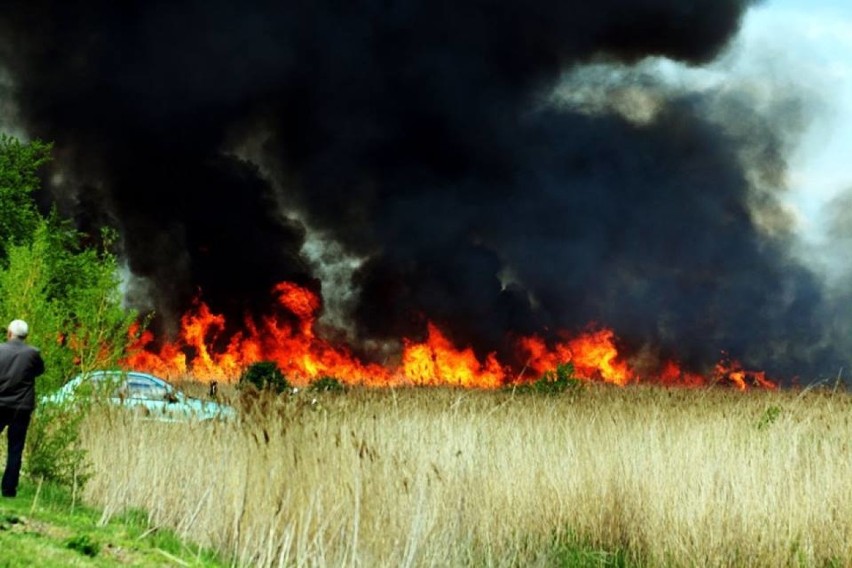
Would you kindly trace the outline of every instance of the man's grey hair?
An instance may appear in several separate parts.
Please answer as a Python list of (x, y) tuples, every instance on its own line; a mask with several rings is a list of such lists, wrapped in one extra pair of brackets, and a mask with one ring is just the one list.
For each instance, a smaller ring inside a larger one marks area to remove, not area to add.
[(14, 337), (21, 339), (27, 338), (29, 331), (28, 325), (24, 320), (16, 319), (9, 323), (7, 330)]

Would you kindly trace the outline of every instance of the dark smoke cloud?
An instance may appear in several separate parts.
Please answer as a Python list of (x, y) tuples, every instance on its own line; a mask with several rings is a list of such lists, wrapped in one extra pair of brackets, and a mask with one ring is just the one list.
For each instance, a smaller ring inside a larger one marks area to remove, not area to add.
[[(592, 321), (614, 327), (630, 349), (651, 345), (703, 369), (725, 350), (748, 364), (785, 372), (814, 372), (830, 353), (820, 327), (825, 308), (818, 281), (789, 255), (789, 234), (768, 234), (756, 224), (752, 210), (755, 192), (741, 150), (757, 146), (768, 170), (784, 167), (770, 127), (738, 137), (709, 117), (700, 97), (678, 96), (663, 100), (651, 120), (638, 122), (614, 110), (597, 114), (539, 102), (572, 67), (594, 61), (632, 63), (653, 55), (699, 64), (715, 58), (738, 28), (747, 0), (601, 0), (597, 2), (209, 2), (8, 2), (0, 18), (0, 62), (12, 72), (21, 121), (31, 135), (55, 141), (67, 182), (56, 187), (56, 197), (88, 230), (114, 219), (120, 228), (131, 271), (152, 281), (154, 304), (166, 321), (182, 311), (200, 287), (213, 309), (232, 315), (263, 310), (270, 285), (286, 278), (318, 289), (320, 284), (303, 252), (307, 225), (365, 261), (352, 280), (361, 293), (351, 315), (355, 337), (378, 341), (423, 336), (426, 318), (446, 326), (452, 338), (483, 351), (501, 349), (512, 334), (580, 328)], [(255, 148), (250, 160), (235, 151), (243, 144)]]

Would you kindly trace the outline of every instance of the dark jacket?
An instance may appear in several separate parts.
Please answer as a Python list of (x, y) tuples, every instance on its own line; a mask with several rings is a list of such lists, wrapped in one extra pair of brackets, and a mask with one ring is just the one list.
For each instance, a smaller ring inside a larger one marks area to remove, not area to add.
[(0, 345), (0, 408), (31, 410), (35, 408), (35, 378), (45, 372), (44, 363), (38, 349), (28, 345), (19, 339), (13, 338)]

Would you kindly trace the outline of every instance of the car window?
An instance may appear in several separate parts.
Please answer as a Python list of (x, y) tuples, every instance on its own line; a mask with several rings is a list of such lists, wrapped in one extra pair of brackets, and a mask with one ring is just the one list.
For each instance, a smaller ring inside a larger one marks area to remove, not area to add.
[(117, 396), (127, 398), (155, 400), (163, 400), (169, 391), (165, 386), (148, 378), (136, 376), (129, 376), (125, 382), (118, 388), (115, 394)]
[(107, 389), (112, 389), (123, 382), (123, 375), (115, 373), (96, 373), (89, 375), (84, 375), (75, 388), (76, 394), (88, 395), (102, 393)]

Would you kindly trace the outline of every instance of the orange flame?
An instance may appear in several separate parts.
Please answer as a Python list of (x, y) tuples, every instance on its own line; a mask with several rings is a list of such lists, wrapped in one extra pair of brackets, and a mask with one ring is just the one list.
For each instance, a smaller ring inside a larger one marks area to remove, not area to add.
[(714, 370), (714, 382), (728, 380), (737, 388), (742, 391), (747, 390), (750, 381), (753, 386), (761, 387), (767, 389), (774, 389), (778, 386), (774, 382), (766, 378), (765, 372), (761, 371), (751, 371), (743, 369), (739, 362), (725, 359), (717, 363)]
[(316, 318), (315, 314), (319, 311), (321, 304), (319, 297), (308, 290), (288, 282), (281, 282), (274, 287), (273, 291), (277, 294), (280, 304), (285, 307), (296, 316), (301, 322), (300, 330), (302, 334), (309, 337), (313, 337), (313, 328)]
[[(224, 316), (212, 312), (205, 303), (198, 301), (182, 319), (179, 333), (175, 341), (155, 348), (155, 337), (148, 330), (141, 334), (125, 363), (127, 367), (146, 371), (169, 378), (192, 377), (197, 380), (235, 380), (250, 364), (260, 361), (275, 361), (293, 384), (304, 384), (324, 376), (333, 377), (347, 384), (373, 386), (408, 385), (449, 385), (494, 389), (511, 383), (534, 380), (563, 363), (572, 363), (578, 378), (622, 386), (639, 380), (638, 374), (620, 353), (614, 331), (605, 328), (591, 330), (573, 337), (566, 336), (551, 347), (539, 336), (520, 337), (517, 341), (518, 354), (528, 363), (518, 376), (492, 352), (481, 361), (470, 347), (458, 347), (433, 323), (428, 323), (426, 340), (419, 342), (404, 338), (400, 364), (387, 366), (363, 362), (345, 347), (334, 345), (316, 334), (315, 325), (323, 302), (310, 290), (289, 282), (281, 282), (272, 289), (280, 307), (296, 318), (273, 315), (256, 320), (246, 317), (243, 323), (243, 331), (225, 338), (226, 322)], [(746, 371), (736, 362), (719, 363), (710, 382), (700, 375), (684, 372), (674, 361), (665, 361), (652, 379), (661, 384), (693, 387), (723, 381), (742, 389), (753, 386), (773, 389), (776, 385), (761, 372)]]
[(428, 340), (424, 343), (416, 343), (405, 340), (402, 361), (402, 374), (417, 385), (434, 385), (447, 384), (470, 387), (495, 388), (502, 385), (506, 374), (493, 353), (488, 355), (484, 364), (479, 362), (471, 348), (457, 350), (431, 321), (428, 325)]
[(688, 387), (698, 387), (706, 385), (705, 379), (700, 375), (683, 371), (677, 363), (668, 359), (663, 364), (659, 378), (661, 383), (665, 385), (670, 385)]
[(519, 339), (521, 347), (528, 355), (528, 366), (539, 375), (554, 368), (561, 363), (572, 363), (578, 378), (589, 380), (600, 380), (622, 386), (635, 379), (635, 374), (625, 361), (620, 360), (614, 337), (614, 332), (608, 328), (584, 333), (577, 337), (555, 345), (552, 349), (548, 349), (544, 341), (536, 336)]
[(344, 348), (334, 346), (315, 336), (313, 329), (320, 303), (318, 298), (308, 290), (291, 283), (281, 283), (274, 288), (281, 305), (298, 318), (298, 330), (289, 322), (272, 316), (264, 318), (258, 323), (248, 317), (244, 322), (245, 331), (234, 334), (223, 349), (213, 349), (225, 327), (225, 318), (221, 315), (212, 313), (206, 304), (199, 301), (191, 312), (182, 317), (179, 335), (175, 342), (163, 346), (158, 350), (153, 347), (153, 335), (146, 332), (137, 343), (126, 361), (128, 367), (146, 370), (165, 377), (178, 377), (190, 375), (199, 380), (235, 379), (249, 364), (260, 361), (275, 361), (286, 375), (296, 381), (326, 376), (332, 376), (348, 383), (374, 385), (387, 384), (390, 380), (390, 372), (378, 365), (361, 363)]

